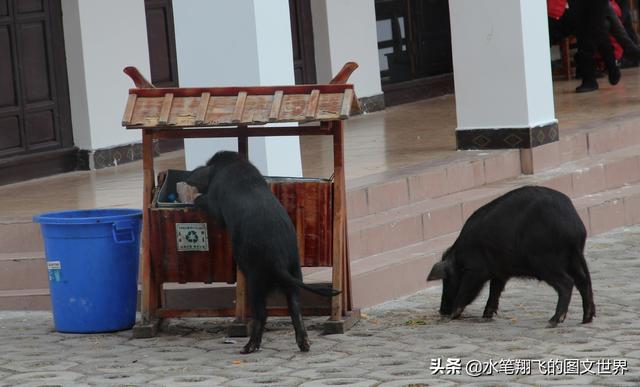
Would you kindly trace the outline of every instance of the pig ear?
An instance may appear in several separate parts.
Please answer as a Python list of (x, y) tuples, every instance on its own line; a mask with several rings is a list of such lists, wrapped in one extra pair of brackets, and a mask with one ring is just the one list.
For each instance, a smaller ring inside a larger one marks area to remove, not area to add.
[(197, 168), (191, 172), (188, 176), (186, 180), (189, 185), (195, 186), (200, 189), (209, 185), (210, 177), (210, 172), (213, 167), (205, 166)]
[(447, 270), (446, 270), (450, 263), (449, 261), (440, 261), (435, 264), (432, 269), (427, 278), (427, 281), (431, 281), (438, 280), (445, 278), (447, 273), (446, 274)]

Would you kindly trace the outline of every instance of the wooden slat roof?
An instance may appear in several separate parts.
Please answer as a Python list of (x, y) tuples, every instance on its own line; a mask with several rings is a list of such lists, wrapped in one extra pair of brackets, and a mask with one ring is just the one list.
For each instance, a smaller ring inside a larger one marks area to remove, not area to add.
[(329, 121), (346, 119), (352, 113), (360, 110), (351, 84), (328, 84), (326, 85), (306, 85), (284, 86), (188, 88), (135, 88), (129, 90), (129, 96), (121, 124), (127, 128), (178, 127), (213, 127), (217, 126), (258, 125), (270, 123), (292, 122)]

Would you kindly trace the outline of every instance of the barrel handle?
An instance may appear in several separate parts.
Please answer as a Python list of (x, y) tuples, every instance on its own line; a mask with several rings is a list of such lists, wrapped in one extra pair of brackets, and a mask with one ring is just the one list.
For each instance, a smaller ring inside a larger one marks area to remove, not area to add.
[(112, 231), (114, 242), (118, 244), (126, 244), (131, 243), (135, 241), (135, 236), (133, 224), (132, 222), (117, 222), (113, 224)]

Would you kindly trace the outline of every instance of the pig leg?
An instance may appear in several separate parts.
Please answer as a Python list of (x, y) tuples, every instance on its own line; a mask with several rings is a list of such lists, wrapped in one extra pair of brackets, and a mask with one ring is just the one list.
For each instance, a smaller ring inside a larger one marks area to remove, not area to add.
[(257, 276), (247, 276), (247, 283), (249, 299), (251, 305), (252, 321), (252, 330), (250, 339), (241, 352), (244, 354), (252, 353), (260, 349), (263, 334), (266, 322), (267, 315), (266, 310), (266, 294), (268, 290), (267, 286), (260, 282)]
[(555, 313), (550, 320), (547, 327), (551, 328), (556, 327), (558, 323), (563, 322), (566, 316), (572, 293), (574, 283), (570, 276), (563, 272), (543, 279), (554, 288), (558, 294), (558, 301)]
[(287, 300), (289, 311), (295, 331), (296, 339), (298, 346), (302, 352), (308, 352), (310, 348), (310, 345), (307, 333), (303, 322), (300, 304), (299, 295), (300, 291), (298, 287), (290, 287), (287, 291)]
[(490, 291), (488, 300), (483, 313), (483, 318), (487, 319), (491, 319), (498, 310), (499, 300), (501, 293), (506, 285), (506, 281), (498, 278), (493, 278), (490, 282)]
[(591, 281), (589, 273), (583, 256), (581, 253), (577, 260), (574, 260), (574, 266), (572, 266), (571, 274), (575, 282), (576, 287), (579, 291), (581, 295), (583, 307), (583, 323), (590, 323), (595, 315), (596, 311), (593, 296)]
[(465, 307), (473, 301), (479, 294), (487, 280), (488, 279), (478, 275), (478, 273), (469, 273), (464, 275), (453, 305), (453, 312), (451, 315), (451, 319), (455, 319), (459, 318)]

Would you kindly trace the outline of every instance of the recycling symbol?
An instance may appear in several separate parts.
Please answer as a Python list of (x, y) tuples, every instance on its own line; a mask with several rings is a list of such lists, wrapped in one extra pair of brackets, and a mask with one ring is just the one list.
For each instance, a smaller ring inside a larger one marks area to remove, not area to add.
[(188, 242), (195, 243), (198, 241), (198, 237), (196, 231), (191, 230), (190, 232), (189, 230), (185, 236), (185, 238)]

